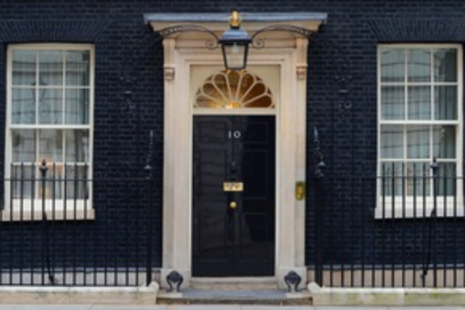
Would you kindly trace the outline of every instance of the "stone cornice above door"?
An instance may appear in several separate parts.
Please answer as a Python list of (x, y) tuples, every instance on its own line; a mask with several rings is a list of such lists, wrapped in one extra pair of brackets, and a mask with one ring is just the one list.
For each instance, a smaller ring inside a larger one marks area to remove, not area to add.
[[(252, 37), (255, 32), (260, 32), (266, 28), (267, 30), (260, 34), (260, 38), (274, 37), (285, 38), (308, 37), (312, 34), (317, 32), (320, 26), (326, 22), (327, 18), (327, 13), (298, 12), (280, 13), (246, 13), (241, 13), (242, 19), (241, 28), (247, 31)], [(229, 14), (223, 13), (153, 13), (144, 15), (144, 19), (146, 24), (150, 25), (155, 32), (159, 32), (163, 37), (175, 37), (179, 40), (187, 40), (198, 39), (209, 35), (200, 28), (207, 29), (219, 36), (223, 32), (228, 29), (228, 22)]]

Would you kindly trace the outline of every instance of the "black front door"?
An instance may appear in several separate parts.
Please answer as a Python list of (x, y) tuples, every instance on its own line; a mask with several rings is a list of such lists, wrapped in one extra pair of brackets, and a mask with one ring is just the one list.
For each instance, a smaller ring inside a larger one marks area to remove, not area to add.
[(274, 275), (275, 225), (275, 116), (194, 116), (193, 163), (193, 276), (257, 276)]

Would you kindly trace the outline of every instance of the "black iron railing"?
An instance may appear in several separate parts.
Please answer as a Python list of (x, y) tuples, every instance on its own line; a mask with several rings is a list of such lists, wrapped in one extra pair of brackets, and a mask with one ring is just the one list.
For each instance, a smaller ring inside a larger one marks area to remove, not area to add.
[[(309, 196), (315, 221), (309, 223), (314, 226), (314, 233), (307, 234), (307, 242), (315, 242), (308, 256), (309, 267), (315, 270), (315, 281), (325, 286), (360, 287), (465, 287), (465, 205), (463, 199), (463, 178), (455, 175), (455, 163), (436, 162), (428, 163), (386, 163), (380, 166), (380, 176), (331, 176), (324, 172), (323, 156), (319, 152), (315, 172), (314, 189)], [(2, 207), (0, 214), (0, 285), (66, 285), (115, 286), (137, 286), (150, 283), (152, 278), (154, 249), (153, 230), (155, 213), (153, 203), (154, 186), (151, 166), (147, 163), (145, 177), (133, 178), (118, 178), (90, 177), (87, 166), (53, 164), (45, 162), (37, 166), (22, 164), (9, 167), (12, 177), (4, 179), (1, 189)]]
[(316, 258), (308, 263), (315, 271), (314, 280), (322, 285), (337, 287), (465, 287), (465, 205), (463, 199), (463, 178), (456, 175), (456, 163), (434, 161), (430, 163), (381, 163), (379, 176), (330, 176), (319, 174), (315, 176), (314, 184), (315, 188), (313, 200), (316, 221), (314, 225), (314, 255), (308, 256)]
[(0, 285), (125, 286), (149, 285), (153, 277), (153, 224), (155, 212), (153, 210), (153, 179), (149, 163), (146, 165), (146, 177), (128, 178), (116, 178), (90, 177), (89, 168), (85, 165), (48, 163), (44, 161), (40, 165), (16, 164), (10, 167), (10, 177), (3, 180), (0, 220)]

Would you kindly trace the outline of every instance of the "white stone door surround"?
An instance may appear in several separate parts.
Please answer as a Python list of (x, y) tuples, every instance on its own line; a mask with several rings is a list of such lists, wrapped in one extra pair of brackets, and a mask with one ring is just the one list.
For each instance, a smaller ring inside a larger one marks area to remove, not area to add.
[[(167, 287), (166, 275), (174, 269), (184, 277), (183, 288), (189, 287), (191, 278), (192, 244), (192, 137), (193, 105), (192, 86), (199, 85), (199, 81), (192, 81), (192, 68), (200, 66), (214, 66), (220, 68), (224, 65), (220, 48), (213, 50), (205, 48), (206, 40), (211, 39), (207, 34), (195, 32), (183, 32), (165, 36), (163, 40), (164, 52), (164, 143), (163, 210), (163, 248), (161, 277), (162, 287)], [(307, 62), (308, 38), (298, 34), (280, 31), (265, 32), (260, 36), (264, 41), (265, 47), (261, 49), (250, 48), (248, 64), (252, 66), (271, 66), (276, 68), (279, 88), (276, 110), (277, 164), (276, 175), (276, 234), (275, 275), (280, 287), (285, 288), (284, 277), (291, 270), (296, 272), (303, 278), (302, 287), (306, 282), (305, 251), (305, 200), (297, 200), (295, 196), (296, 182), (305, 181), (306, 155), (306, 116)], [(251, 33), (271, 24), (282, 24), (296, 26), (315, 32), (326, 19), (326, 14), (308, 13), (276, 13), (274, 14), (243, 14), (242, 28)], [(205, 27), (214, 31), (219, 35), (228, 28), (228, 14), (176, 14), (146, 14), (145, 19), (156, 32), (171, 26), (193, 24)], [(232, 113), (252, 113), (245, 110)]]

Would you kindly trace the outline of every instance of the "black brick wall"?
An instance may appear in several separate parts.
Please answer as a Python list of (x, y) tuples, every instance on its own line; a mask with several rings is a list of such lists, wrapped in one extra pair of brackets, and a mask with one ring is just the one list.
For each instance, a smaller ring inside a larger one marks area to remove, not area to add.
[[(161, 266), (161, 209), (163, 125), (163, 99), (162, 46), (156, 35), (143, 23), (143, 13), (178, 12), (229, 12), (234, 9), (244, 12), (292, 12), (307, 11), (328, 13), (328, 20), (312, 43), (309, 52), (308, 89), (308, 144), (307, 257), (307, 264), (314, 264), (314, 216), (312, 135), (314, 126), (319, 127), (328, 179), (338, 176), (356, 176), (376, 173), (376, 105), (376, 48), (378, 43), (410, 42), (461, 43), (465, 40), (465, 19), (462, 15), (465, 9), (465, 1), (402, 0), (380, 1), (358, 0), (338, 1), (330, 0), (308, 1), (298, 0), (198, 1), (151, 1), (147, 0), (119, 1), (101, 0), (75, 1), (53, 0), (33, 1), (20, 0), (14, 1), (2, 0), (0, 7), (0, 68), (0, 120), (5, 120), (5, 53), (8, 43), (62, 42), (95, 44), (96, 54), (94, 169), (96, 176), (141, 176), (148, 144), (147, 137), (150, 130), (154, 131), (155, 160), (154, 167), (155, 185), (154, 216), (156, 235), (154, 264)], [(359, 261), (362, 256), (369, 260), (379, 256), (391, 261), (397, 257), (393, 251), (391, 258), (379, 252), (361, 250), (363, 244), (376, 244), (387, 232), (373, 224), (375, 185), (367, 184), (362, 190), (349, 182), (340, 180), (329, 182), (333, 200), (328, 200), (325, 209), (325, 252), (338, 261)], [(425, 242), (416, 237), (425, 223), (393, 222), (396, 227), (386, 242), (395, 243), (403, 225), (408, 229), (406, 247), (413, 250), (412, 257), (418, 257)], [(82, 226), (86, 228), (77, 238), (99, 235), (102, 229), (98, 221), (86, 223), (56, 225), (63, 230)], [(121, 212), (117, 215), (125, 219), (126, 227), (116, 227), (138, 235), (141, 222)], [(15, 224), (4, 224), (2, 239), (15, 243)], [(363, 241), (359, 237), (350, 250), (347, 236), (360, 236), (362, 225), (370, 237)], [(463, 220), (455, 220), (437, 228), (444, 230), (453, 225), (463, 225)], [(0, 126), (0, 145), (4, 145), (4, 126)], [(354, 193), (363, 193), (365, 198), (350, 199)], [(101, 255), (102, 248), (92, 255)], [(133, 91), (131, 95), (124, 95), (127, 90)], [(33, 223), (24, 225), (34, 229)], [(446, 249), (452, 249), (455, 245), (448, 245)], [(350, 225), (350, 218), (357, 220)], [(96, 208), (98, 220), (100, 211)]]
[(328, 21), (309, 49), (308, 99), (307, 174), (309, 197), (307, 204), (307, 266), (315, 263), (315, 208), (312, 177), (314, 161), (311, 131), (315, 125), (319, 129), (326, 166), (325, 192), (326, 199), (323, 211), (322, 261), (324, 265), (335, 264), (335, 268), (350, 268), (351, 263), (358, 269), (361, 264), (383, 266), (399, 266), (402, 262), (408, 265), (426, 263), (431, 233), (430, 227), (434, 233), (431, 243), (432, 262), (454, 264), (463, 262), (465, 258), (462, 245), (464, 241), (463, 218), (438, 219), (433, 223), (432, 219), (384, 220), (374, 220), (374, 209), (376, 205), (376, 184), (373, 177), (376, 173), (377, 143), (377, 66), (376, 59), (377, 43), (461, 43), (465, 40), (462, 29), (465, 21), (456, 14), (464, 4), (456, 2), (430, 1), (421, 2), (391, 1), (382, 2), (353, 1), (320, 9), (329, 13)]

